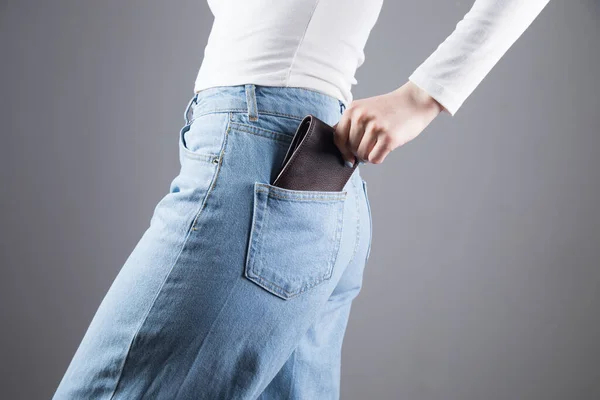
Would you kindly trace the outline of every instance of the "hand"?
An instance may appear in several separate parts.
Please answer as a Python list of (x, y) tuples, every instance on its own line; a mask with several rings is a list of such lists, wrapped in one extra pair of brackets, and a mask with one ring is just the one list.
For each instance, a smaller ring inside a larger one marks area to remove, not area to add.
[(410, 141), (420, 134), (424, 128), (445, 108), (423, 90), (409, 81), (401, 87), (391, 92), (381, 95), (353, 101), (344, 112), (339, 121), (334, 126), (334, 142), (346, 160), (353, 164), (357, 157), (359, 162), (382, 163), (388, 154), (396, 148)]

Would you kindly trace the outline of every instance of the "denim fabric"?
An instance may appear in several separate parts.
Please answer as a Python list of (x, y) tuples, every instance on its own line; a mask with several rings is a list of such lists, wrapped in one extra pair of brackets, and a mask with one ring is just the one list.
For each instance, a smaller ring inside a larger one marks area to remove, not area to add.
[(358, 166), (341, 192), (287, 190), (272, 185), (297, 127), (305, 114), (312, 114), (333, 126), (345, 110), (340, 100), (310, 89), (247, 84), (206, 89), (192, 97), (184, 113), (185, 122), (177, 137), (181, 169), (163, 198), (158, 202), (145, 232), (119, 272), (99, 306), (54, 395), (53, 400), (75, 399), (118, 400), (151, 399), (339, 399), (341, 350), (352, 301), (358, 295), (371, 245), (371, 216), (366, 187)]

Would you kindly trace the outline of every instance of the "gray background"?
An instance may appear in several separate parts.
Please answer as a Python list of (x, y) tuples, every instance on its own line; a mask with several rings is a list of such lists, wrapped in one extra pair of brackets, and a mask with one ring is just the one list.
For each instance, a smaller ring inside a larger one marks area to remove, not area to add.
[[(343, 349), (342, 399), (479, 400), (512, 399), (600, 399), (600, 198), (599, 33), (600, 3), (596, 1), (552, 1), (481, 83), (454, 118), (444, 114), (434, 120), (417, 139), (394, 151), (383, 164), (360, 167), (368, 185), (373, 217), (373, 243), (362, 292), (355, 301)], [(0, 129), (1, 295), (2, 397), (9, 399), (50, 399), (104, 294), (148, 224), (152, 211), (178, 170), (176, 141), (213, 19), (204, 1), (48, 1), (4, 0), (0, 3)], [(383, 10), (367, 44), (365, 64), (357, 71), (358, 85), (353, 88), (355, 99), (376, 95), (396, 89), (453, 29), (473, 1), (385, 1)]]

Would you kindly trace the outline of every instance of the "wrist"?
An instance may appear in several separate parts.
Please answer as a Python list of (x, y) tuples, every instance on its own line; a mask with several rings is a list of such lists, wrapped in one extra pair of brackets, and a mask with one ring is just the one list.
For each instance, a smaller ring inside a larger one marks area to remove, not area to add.
[[(428, 110), (435, 113), (439, 113), (443, 110), (443, 106), (427, 92), (412, 82), (413, 81), (408, 80), (403, 86), (406, 90), (411, 100), (417, 108)], [(401, 86), (398, 90), (403, 88)]]

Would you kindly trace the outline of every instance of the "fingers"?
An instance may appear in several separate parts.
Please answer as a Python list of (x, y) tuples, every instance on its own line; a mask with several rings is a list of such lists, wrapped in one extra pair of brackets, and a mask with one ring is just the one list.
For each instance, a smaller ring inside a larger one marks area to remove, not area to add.
[(363, 133), (362, 138), (355, 153), (358, 157), (360, 159), (364, 160), (363, 163), (368, 161), (372, 163), (372, 150), (376, 144), (378, 139), (378, 130), (374, 128), (374, 121), (370, 121), (372, 122), (367, 123)]
[(351, 150), (350, 150), (348, 141), (349, 137), (350, 123), (349, 118), (345, 117), (343, 114), (338, 123), (333, 126), (335, 130), (334, 135), (334, 142), (342, 154), (343, 157), (346, 162), (352, 164), (350, 165), (346, 164), (351, 167), (355, 163), (355, 158)]
[(384, 140), (378, 140), (370, 151), (369, 158), (370, 163), (379, 164), (383, 162), (385, 158), (390, 152), (389, 146), (386, 144)]
[(355, 162), (364, 163), (369, 159), (368, 155), (370, 150), (376, 143), (376, 137), (371, 133), (365, 132), (365, 124), (366, 118), (359, 113), (355, 113), (353, 118), (350, 113), (345, 113), (337, 124), (333, 127), (336, 128), (336, 134), (334, 140), (346, 160), (350, 161), (351, 165), (347, 166), (353, 166)]
[(350, 119), (350, 125), (347, 145), (348, 149), (358, 161), (364, 161), (358, 154), (358, 147), (360, 146), (364, 133), (365, 127), (364, 120), (359, 113), (354, 113), (354, 117)]
[(345, 159), (351, 163), (350, 167), (356, 162), (363, 163), (367, 162), (376, 163), (381, 163), (392, 149), (390, 141), (392, 136), (386, 134), (386, 129), (384, 124), (379, 120), (368, 115), (364, 110), (350, 108), (343, 114), (338, 123), (334, 125), (335, 132), (334, 137), (334, 141)]

